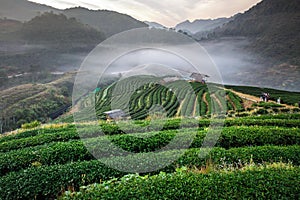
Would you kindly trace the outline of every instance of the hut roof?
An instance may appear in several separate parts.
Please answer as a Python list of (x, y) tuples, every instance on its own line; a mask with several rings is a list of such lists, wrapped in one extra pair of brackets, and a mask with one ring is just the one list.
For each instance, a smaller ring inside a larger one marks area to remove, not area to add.
[(114, 110), (105, 112), (103, 113), (109, 116), (109, 117), (113, 119), (120, 118), (124, 117), (125, 115), (125, 114), (121, 109), (118, 109)]

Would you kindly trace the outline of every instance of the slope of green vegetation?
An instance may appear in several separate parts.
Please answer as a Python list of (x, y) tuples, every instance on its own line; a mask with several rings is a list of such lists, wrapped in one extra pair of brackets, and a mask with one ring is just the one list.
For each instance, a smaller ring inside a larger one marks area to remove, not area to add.
[[(208, 134), (210, 119), (169, 119), (164, 126), (161, 126), (162, 120), (152, 120), (152, 128), (146, 129), (134, 129), (133, 125), (126, 121), (120, 122), (121, 131), (115, 123), (101, 121), (99, 125), (87, 124), (76, 125), (81, 129), (79, 136), (75, 125), (53, 125), (31, 130), (22, 130), (18, 133), (0, 137), (0, 166), (1, 170), (0, 179), (0, 199), (48, 199), (56, 198), (66, 191), (69, 190), (63, 198), (88, 199), (94, 198), (107, 199), (111, 196), (116, 200), (121, 196), (112, 196), (118, 194), (125, 197), (130, 194), (138, 194), (142, 197), (153, 193), (153, 198), (157, 199), (154, 194), (160, 189), (166, 198), (181, 197), (180, 193), (190, 193), (189, 199), (204, 196), (211, 196), (211, 199), (216, 199), (211, 192), (216, 190), (226, 198), (242, 197), (249, 198), (264, 198), (268, 197), (291, 198), (298, 194), (299, 173), (300, 137), (299, 125), (300, 121), (299, 114), (282, 114), (275, 115), (273, 120), (271, 115), (231, 119), (225, 120), (223, 129), (215, 147), (204, 158), (198, 155), (206, 149), (201, 149), (204, 137)], [(151, 177), (125, 176), (129, 174), (109, 167), (95, 159), (84, 145), (89, 144), (89, 150), (100, 153), (108, 161), (114, 163), (126, 163), (130, 165), (135, 160), (139, 160), (142, 166), (146, 163), (151, 166), (151, 161), (148, 156), (165, 146), (176, 136), (178, 141), (183, 142), (192, 135), (196, 136), (188, 149), (183, 149), (179, 146), (156, 153), (155, 159), (161, 159), (162, 164), (167, 157), (180, 153), (181, 157), (173, 163), (153, 172), (144, 174)], [(103, 148), (107, 140), (119, 148), (124, 149), (125, 153), (114, 153), (113, 147)], [(149, 120), (141, 120), (136, 123), (145, 126), (149, 125)], [(179, 193), (174, 190), (165, 190), (165, 183), (161, 179), (165, 180), (169, 188), (177, 188)], [(236, 192), (232, 193), (225, 188), (236, 187)], [(180, 172), (177, 168), (188, 167), (188, 171)], [(281, 162), (270, 167), (264, 163)], [(253, 184), (267, 180), (269, 184)], [(269, 190), (274, 187), (280, 187), (282, 190)], [(204, 187), (198, 191), (198, 183)], [(107, 135), (100, 135), (101, 129)], [(210, 190), (211, 185), (216, 186), (214, 190)], [(133, 156), (125, 152), (134, 152)], [(134, 188), (135, 193), (127, 187)], [(198, 124), (196, 128), (190, 125)], [(250, 163), (249, 168), (243, 169)], [(293, 164), (284, 165), (289, 162)], [(106, 185), (110, 189), (105, 189)], [(289, 191), (285, 193), (281, 191)]]
[[(129, 105), (129, 111), (132, 119), (144, 119), (148, 117), (148, 113), (151, 108), (158, 105), (162, 106), (166, 112), (167, 117), (181, 116), (192, 117), (202, 116), (219, 113), (227, 111), (227, 107), (232, 110), (240, 111), (244, 110), (243, 101), (235, 94), (229, 91), (223, 94), (217, 94), (221, 92), (220, 89), (212, 89), (218, 86), (213, 86), (209, 89), (207, 86), (200, 83), (189, 83), (185, 81), (177, 81), (161, 85), (157, 79), (146, 77), (151, 80), (151, 83), (144, 85), (139, 88), (135, 88), (139, 83), (143, 83), (144, 79), (138, 77), (131, 79), (125, 79), (106, 88), (96, 94), (96, 112), (102, 119), (106, 119), (103, 113), (112, 109), (110, 104), (119, 105), (118, 109), (126, 110), (128, 102), (125, 100), (130, 98)], [(229, 101), (227, 103), (225, 98)]]
[[(252, 111), (256, 107), (258, 111), (254, 114), (262, 114), (263, 110), (265, 114), (270, 113), (293, 112), (293, 108), (297, 111), (295, 107), (286, 109), (286, 105), (279, 105), (275, 103), (265, 103), (253, 104), (257, 100), (252, 100), (253, 107), (249, 106), (249, 102), (246, 104), (247, 99), (239, 97), (235, 92), (239, 92), (244, 94), (248, 94), (259, 98), (262, 93), (270, 93), (272, 101), (276, 102), (279, 97), (281, 99), (281, 103), (296, 106), (300, 98), (300, 93), (261, 88), (242, 86), (225, 86), (225, 92), (217, 85), (212, 84), (206, 85), (197, 82), (191, 83), (184, 81), (177, 81), (164, 84), (160, 84), (156, 79), (149, 77), (151, 83), (143, 84), (143, 79), (139, 77), (131, 79), (125, 79), (121, 81), (104, 88), (96, 94), (96, 114), (102, 119), (106, 119), (104, 112), (109, 111), (114, 109), (129, 110), (128, 115), (133, 119), (145, 119), (152, 115), (165, 115), (169, 117), (177, 117), (181, 116), (188, 117), (194, 117), (215, 115), (233, 113), (242, 113), (246, 116), (254, 113), (244, 111), (248, 110)], [(152, 108), (156, 106), (162, 106), (164, 114), (161, 109), (156, 110)], [(83, 101), (81, 109), (90, 104)], [(139, 88), (135, 85), (143, 85)]]
[(269, 93), (271, 96), (270, 100), (277, 101), (278, 98), (281, 98), (281, 103), (292, 105), (293, 105), (297, 104), (300, 100), (300, 93), (298, 92), (291, 92), (278, 90), (267, 88), (260, 88), (248, 86), (225, 86), (226, 88), (235, 90), (236, 91), (246, 94), (249, 94), (254, 96), (259, 97), (263, 94), (261, 93)]

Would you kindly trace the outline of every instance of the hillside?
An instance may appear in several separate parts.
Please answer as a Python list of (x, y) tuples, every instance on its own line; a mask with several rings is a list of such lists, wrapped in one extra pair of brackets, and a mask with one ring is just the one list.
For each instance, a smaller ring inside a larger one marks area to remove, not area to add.
[(215, 30), (210, 36), (211, 37), (242, 36), (248, 37), (252, 39), (251, 49), (257, 53), (270, 58), (278, 62), (288, 62), (291, 64), (300, 64), (300, 59), (299, 55), (300, 49), (299, 45), (300, 41), (300, 37), (299, 33), (300, 29), (300, 5), (298, 0), (264, 0), (246, 12), (235, 17), (235, 19), (222, 27)]
[[(193, 118), (223, 115), (228, 116), (248, 116), (260, 113), (282, 113), (297, 112), (297, 104), (300, 97), (300, 93), (281, 91), (272, 89), (241, 86), (225, 86), (224, 90), (218, 85), (214, 84), (204, 85), (198, 82), (193, 82), (189, 83), (181, 80), (165, 83), (161, 85), (159, 79), (148, 77), (135, 77), (131, 79), (125, 79), (119, 82), (103, 88), (94, 95), (87, 96), (76, 106), (76, 110), (83, 113), (91, 108), (91, 98), (96, 98), (95, 105), (96, 114), (100, 119), (104, 120), (108, 117), (104, 112), (120, 109), (125, 112), (126, 118), (141, 120), (149, 118), (154, 118), (163, 116), (168, 117), (189, 117)], [(270, 93), (270, 98), (268, 103), (260, 103), (260, 97), (262, 93)], [(80, 113), (78, 119), (83, 120), (89, 119), (92, 116), (88, 115), (81, 118)], [(61, 119), (70, 122), (70, 115), (66, 115)], [(150, 81), (151, 83), (143, 85), (144, 80)], [(281, 105), (276, 104), (279, 97), (281, 100)], [(140, 87), (135, 86), (143, 84)]]
[(1, 127), (3, 132), (10, 130), (20, 127), (22, 124), (36, 120), (43, 122), (48, 121), (51, 114), (63, 107), (71, 103), (71, 98), (70, 98), (73, 86), (74, 74), (66, 74), (66, 75), (57, 80), (49, 83), (41, 84), (26, 84), (13, 87), (0, 91), (0, 104), (1, 114), (0, 112)]

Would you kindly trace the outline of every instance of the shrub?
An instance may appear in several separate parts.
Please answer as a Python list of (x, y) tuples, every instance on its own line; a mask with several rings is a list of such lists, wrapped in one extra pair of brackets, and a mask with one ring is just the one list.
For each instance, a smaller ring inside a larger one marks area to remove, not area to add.
[(300, 109), (299, 108), (295, 108), (291, 111), (293, 111), (293, 113), (296, 113), (300, 112)]
[(39, 121), (33, 121), (33, 122), (22, 124), (21, 128), (24, 129), (30, 129), (39, 127), (41, 124)]
[[(47, 145), (47, 149), (43, 146), (32, 147), (8, 152), (4, 154), (0, 154), (0, 165), (1, 175), (5, 174), (12, 171), (17, 171), (28, 167), (32, 162), (39, 162), (44, 165), (63, 164), (74, 161), (85, 160), (90, 160), (94, 158), (84, 146), (88, 145), (90, 151), (103, 157), (127, 155), (129, 153), (114, 153), (117, 148), (121, 148), (126, 151), (136, 153), (143, 153), (156, 151), (161, 149), (175, 139), (176, 131), (167, 131), (165, 132), (154, 132), (143, 134), (144, 138), (145, 139), (130, 135), (124, 135), (87, 139), (84, 143), (80, 141), (73, 141), (62, 143), (55, 143)], [(263, 127), (228, 127), (223, 129), (219, 139), (215, 146), (219, 147), (228, 148), (248, 146), (273, 145), (293, 145), (300, 144), (300, 134), (299, 129), (273, 128)], [(187, 129), (182, 132), (178, 133), (175, 141), (176, 145), (168, 150), (183, 148), (181, 147), (188, 142), (188, 138), (192, 138), (195, 136), (190, 146), (192, 148), (198, 148), (202, 147), (206, 132), (202, 131), (198, 132)], [(107, 139), (112, 142), (115, 146), (107, 145)]]
[(280, 112), (285, 113), (290, 113), (291, 110), (287, 108), (285, 108), (280, 110), (282, 111)]
[(236, 117), (246, 117), (250, 115), (251, 114), (247, 113), (243, 112), (245, 113), (240, 113), (236, 114)]
[(252, 170), (240, 171), (236, 171), (231, 173), (217, 172), (203, 174), (180, 172), (170, 174), (162, 173), (158, 175), (150, 176), (127, 175), (119, 180), (109, 181), (99, 184), (95, 184), (82, 188), (80, 192), (74, 193), (68, 192), (61, 198), (66, 200), (73, 199), (132, 199), (132, 197), (137, 197), (140, 199), (297, 199), (299, 192), (299, 181), (300, 171), (298, 167), (289, 169), (273, 168), (267, 168), (261, 169), (254, 166)]
[(285, 106), (278, 104), (270, 102), (261, 102), (257, 105), (260, 107), (262, 107), (266, 109), (273, 108), (281, 108)]
[[(34, 167), (17, 172), (10, 173), (5, 176), (0, 177), (0, 199), (38, 199), (55, 198), (62, 191), (68, 187), (71, 187), (77, 190), (81, 186), (124, 176), (126, 173), (112, 169), (103, 164), (98, 161), (80, 162), (61, 165)], [(210, 159), (216, 165), (225, 163), (224, 162), (233, 164), (241, 162), (246, 163), (252, 158), (255, 163), (270, 162), (277, 162), (281, 161), (286, 162), (291, 161), (295, 165), (299, 165), (300, 146), (283, 147), (265, 146), (266, 147), (239, 148), (226, 150), (219, 148), (215, 148), (206, 157), (199, 157), (201, 150), (197, 149), (191, 149), (186, 151), (184, 155), (172, 164), (164, 168), (152, 173), (158, 173), (160, 170), (168, 173), (173, 172), (179, 167), (184, 166), (192, 166), (201, 167), (206, 166), (206, 161)], [(111, 162), (124, 163), (130, 166), (132, 157), (113, 157)], [(139, 160), (143, 165), (148, 163), (151, 168), (152, 161), (147, 159), (147, 154), (139, 154), (134, 157)], [(155, 159), (175, 155), (173, 154), (179, 151), (170, 151), (166, 152), (162, 152), (153, 159)], [(246, 184), (247, 180), (241, 178)], [(293, 177), (297, 180), (298, 175)], [(264, 178), (259, 179), (265, 182)], [(140, 166), (136, 166), (138, 171)], [(299, 187), (297, 183), (295, 187)], [(255, 176), (259, 178), (261, 176)]]
[(260, 115), (268, 114), (269, 113), (268, 110), (264, 109), (259, 109), (259, 110), (255, 112), (255, 114)]

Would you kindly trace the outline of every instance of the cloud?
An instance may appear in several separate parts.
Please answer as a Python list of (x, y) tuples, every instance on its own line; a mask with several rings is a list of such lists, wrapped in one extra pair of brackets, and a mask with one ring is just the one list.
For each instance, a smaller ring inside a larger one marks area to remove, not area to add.
[(32, 0), (33, 1), (53, 6), (59, 8), (67, 8), (77, 6), (81, 6), (93, 9), (103, 9), (112, 10), (130, 15), (142, 21), (154, 21), (170, 27), (174, 26), (180, 22), (187, 20), (203, 19), (225, 17), (229, 17), (239, 12), (243, 12), (262, 0), (246, 0), (248, 1), (233, 0), (160, 0), (103, 0)]

